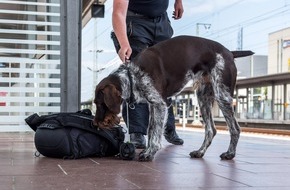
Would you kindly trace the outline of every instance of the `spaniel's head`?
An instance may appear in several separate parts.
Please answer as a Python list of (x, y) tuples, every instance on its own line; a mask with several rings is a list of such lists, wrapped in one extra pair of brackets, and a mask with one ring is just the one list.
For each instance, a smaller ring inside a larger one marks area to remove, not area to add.
[(96, 106), (96, 112), (93, 124), (101, 128), (109, 128), (115, 126), (115, 125), (120, 123), (120, 118), (117, 116), (120, 112), (120, 107), (122, 102), (121, 93), (121, 92), (116, 89), (116, 87), (112, 84), (109, 84), (105, 85), (97, 85), (96, 89), (95, 90), (95, 97), (94, 102)]

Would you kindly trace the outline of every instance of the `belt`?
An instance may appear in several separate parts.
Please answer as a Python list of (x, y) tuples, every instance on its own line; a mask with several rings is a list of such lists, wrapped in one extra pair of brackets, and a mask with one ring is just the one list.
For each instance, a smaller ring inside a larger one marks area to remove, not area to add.
[(156, 16), (152, 17), (137, 13), (130, 10), (127, 10), (127, 16), (130, 17), (135, 17), (146, 18), (151, 19), (160, 18), (164, 13), (159, 16)]
[(141, 17), (148, 18), (150, 17), (137, 13), (130, 10), (127, 10), (127, 16), (136, 17)]

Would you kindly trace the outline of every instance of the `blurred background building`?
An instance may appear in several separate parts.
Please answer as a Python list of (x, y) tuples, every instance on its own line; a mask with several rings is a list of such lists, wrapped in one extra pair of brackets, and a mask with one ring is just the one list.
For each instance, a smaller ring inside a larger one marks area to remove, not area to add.
[[(25, 124), (24, 119), (33, 113), (44, 114), (54, 113), (62, 111), (77, 111), (81, 106), (93, 109), (93, 91), (96, 84), (121, 64), (110, 38), (111, 27), (112, 1), (100, 0), (0, 0), (0, 131), (13, 131), (30, 130)], [(266, 6), (270, 2), (253, 2), (249, 0), (241, 1), (234, 1), (223, 7), (212, 7), (214, 13), (199, 13), (204, 7), (201, 5), (210, 5), (210, 2), (195, 2), (184, 0), (185, 11), (184, 20), (172, 23), (176, 35), (196, 35), (218, 41), (231, 50), (239, 50), (248, 49), (257, 53), (252, 56), (236, 59), (238, 74), (237, 89), (235, 94), (234, 107), (240, 122), (277, 123), (290, 124), (290, 110), (289, 106), (290, 98), (290, 26), (290, 21), (282, 18), (290, 18), (290, 0), (280, 0), (276, 2), (277, 7), (267, 10), (261, 6)], [(191, 87), (187, 87), (179, 96), (173, 97), (177, 123), (184, 113), (188, 123), (200, 121), (199, 109), (195, 94)], [(253, 8), (256, 14), (237, 22), (238, 15), (236, 15), (234, 25), (230, 25), (231, 18), (225, 15), (230, 14), (239, 6)], [(222, 120), (222, 114), (216, 104), (213, 109), (214, 117), (217, 122)], [(257, 36), (267, 34), (267, 39), (260, 42)], [(221, 20), (229, 20), (220, 24)], [(173, 6), (171, 1), (170, 12)], [(264, 23), (264, 27), (259, 25)]]

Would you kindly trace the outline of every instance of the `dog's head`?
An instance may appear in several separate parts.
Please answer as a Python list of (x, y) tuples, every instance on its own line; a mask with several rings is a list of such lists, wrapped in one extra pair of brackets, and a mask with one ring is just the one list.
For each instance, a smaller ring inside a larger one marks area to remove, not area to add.
[(122, 102), (121, 93), (115, 86), (115, 85), (111, 84), (101, 85), (101, 84), (96, 86), (95, 93), (95, 97), (94, 102), (96, 106), (96, 112), (93, 124), (101, 128), (109, 128), (114, 126), (115, 125), (120, 123), (120, 118), (117, 116), (120, 112), (120, 106)]

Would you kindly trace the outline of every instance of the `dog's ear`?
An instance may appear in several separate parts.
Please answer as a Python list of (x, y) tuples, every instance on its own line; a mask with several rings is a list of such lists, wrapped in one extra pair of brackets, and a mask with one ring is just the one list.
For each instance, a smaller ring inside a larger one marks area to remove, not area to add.
[(102, 91), (104, 95), (104, 102), (108, 108), (112, 113), (116, 114), (120, 113), (120, 106), (122, 102), (121, 93), (121, 92), (117, 90), (115, 86), (111, 84), (110, 84), (106, 86)]

